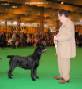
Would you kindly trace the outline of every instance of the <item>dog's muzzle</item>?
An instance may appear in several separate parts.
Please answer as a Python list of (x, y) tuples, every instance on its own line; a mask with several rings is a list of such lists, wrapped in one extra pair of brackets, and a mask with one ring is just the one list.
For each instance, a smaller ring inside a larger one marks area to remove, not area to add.
[(45, 49), (41, 52), (44, 52), (48, 49)]

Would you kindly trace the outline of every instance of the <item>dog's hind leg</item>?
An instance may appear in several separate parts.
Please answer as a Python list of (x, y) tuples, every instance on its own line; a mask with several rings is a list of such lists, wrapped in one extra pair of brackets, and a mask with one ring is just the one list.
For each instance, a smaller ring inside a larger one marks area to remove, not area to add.
[(13, 77), (12, 73), (15, 68), (15, 66), (11, 64), (10, 64), (8, 73), (8, 77), (11, 79), (12, 79), (12, 75)]
[(13, 68), (9, 68), (8, 75), (8, 76), (11, 80), (12, 78), (13, 74), (12, 76)]

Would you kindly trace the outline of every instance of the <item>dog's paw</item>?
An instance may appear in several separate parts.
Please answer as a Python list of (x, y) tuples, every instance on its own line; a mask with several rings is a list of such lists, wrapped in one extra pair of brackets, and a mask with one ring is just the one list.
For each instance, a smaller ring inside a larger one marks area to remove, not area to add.
[(36, 76), (37, 79), (39, 79), (39, 76)]
[(7, 78), (12, 79), (14, 79), (10, 76)]
[(37, 80), (33, 78), (32, 81), (36, 81)]

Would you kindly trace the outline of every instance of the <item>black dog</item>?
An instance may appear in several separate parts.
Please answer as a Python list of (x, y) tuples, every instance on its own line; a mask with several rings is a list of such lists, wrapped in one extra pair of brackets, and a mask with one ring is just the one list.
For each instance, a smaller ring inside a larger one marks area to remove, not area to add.
[(45, 45), (41, 45), (37, 46), (33, 54), (29, 56), (25, 57), (23, 57), (15, 55), (8, 55), (7, 58), (10, 58), (9, 62), (9, 66), (8, 77), (12, 79), (12, 73), (15, 68), (16, 67), (20, 67), (26, 69), (30, 69), (31, 71), (31, 77), (33, 81), (37, 79), (38, 78), (39, 78), (37, 75), (37, 68), (39, 65), (40, 58), (42, 53), (43, 53), (45, 49)]

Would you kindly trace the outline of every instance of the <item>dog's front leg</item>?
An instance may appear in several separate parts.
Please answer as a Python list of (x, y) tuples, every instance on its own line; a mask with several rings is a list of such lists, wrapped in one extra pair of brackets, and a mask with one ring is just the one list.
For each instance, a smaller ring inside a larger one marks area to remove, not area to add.
[(34, 71), (34, 69), (31, 69), (31, 77), (34, 82), (36, 79)]
[(39, 76), (37, 74), (37, 68), (35, 68), (34, 72), (37, 79), (39, 79)]

